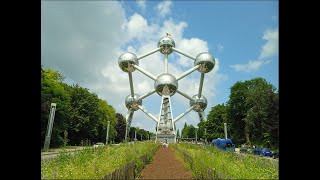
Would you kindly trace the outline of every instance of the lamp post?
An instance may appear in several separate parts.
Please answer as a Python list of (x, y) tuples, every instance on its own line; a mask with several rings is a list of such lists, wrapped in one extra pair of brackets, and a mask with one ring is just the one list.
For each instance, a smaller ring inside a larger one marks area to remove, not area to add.
[(56, 103), (51, 103), (51, 107), (48, 121), (47, 129), (44, 145), (44, 150), (47, 151), (48, 151), (50, 143), (52, 131), (54, 119), (56, 107)]
[(110, 121), (108, 121), (107, 128), (106, 141), (106, 146), (108, 144), (109, 136), (109, 131)]

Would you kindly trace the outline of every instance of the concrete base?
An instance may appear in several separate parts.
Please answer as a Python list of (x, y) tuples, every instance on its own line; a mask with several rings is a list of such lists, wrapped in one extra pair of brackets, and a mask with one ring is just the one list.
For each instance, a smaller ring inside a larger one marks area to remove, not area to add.
[(156, 141), (167, 143), (171, 144), (172, 143), (176, 143), (176, 136), (173, 134), (158, 134), (156, 137)]

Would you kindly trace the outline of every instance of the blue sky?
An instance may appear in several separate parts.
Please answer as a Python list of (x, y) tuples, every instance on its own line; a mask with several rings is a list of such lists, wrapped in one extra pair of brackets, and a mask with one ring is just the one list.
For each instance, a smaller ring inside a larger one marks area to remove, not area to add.
[[(208, 100), (208, 106), (205, 111), (206, 115), (214, 105), (227, 102), (231, 86), (238, 81), (243, 81), (258, 77), (263, 77), (278, 89), (279, 70), (278, 49), (278, 6), (278, 1), (97, 1), (93, 2), (85, 1), (41, 1), (41, 63), (46, 68), (51, 68), (59, 71), (66, 77), (65, 82), (69, 84), (77, 83), (93, 92), (98, 93), (99, 98), (104, 99), (120, 113), (125, 116), (127, 112), (124, 102), (125, 97), (130, 94), (128, 75), (118, 67), (118, 57), (125, 52), (132, 52), (138, 56), (156, 48), (159, 40), (169, 32), (176, 43), (176, 47), (194, 57), (203, 52), (208, 52), (216, 58), (216, 66), (212, 71), (206, 74), (203, 89), (203, 94)], [(163, 73), (163, 64), (164, 56), (158, 52), (140, 60), (139, 66), (157, 76)], [(176, 76), (193, 67), (193, 61), (174, 52), (169, 57), (169, 72)], [(179, 90), (191, 96), (198, 92), (200, 73), (196, 71), (179, 82)], [(154, 81), (143, 75), (136, 70), (133, 74), (134, 89), (137, 94), (142, 95), (152, 90)], [(140, 111), (136, 111), (133, 118), (132, 125), (154, 132), (156, 123)], [(143, 105), (151, 114), (158, 117), (161, 99), (156, 93), (143, 100)], [(172, 98), (173, 117), (177, 116), (189, 107), (189, 101), (179, 94), (175, 94)], [(196, 125), (199, 121), (196, 111), (192, 111), (177, 122), (176, 126), (181, 130), (184, 123)]]

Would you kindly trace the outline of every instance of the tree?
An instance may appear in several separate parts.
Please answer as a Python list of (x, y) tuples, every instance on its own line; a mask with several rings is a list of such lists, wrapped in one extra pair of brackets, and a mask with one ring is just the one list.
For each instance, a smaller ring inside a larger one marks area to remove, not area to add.
[(214, 106), (211, 110), (207, 116), (207, 121), (205, 122), (205, 126), (207, 130), (207, 137), (206, 137), (208, 141), (212, 141), (213, 139), (222, 138), (224, 137), (224, 124), (227, 120), (227, 108), (223, 103), (222, 105), (218, 104), (219, 105)]
[(236, 82), (231, 88), (231, 92), (229, 96), (229, 99), (227, 103), (227, 109), (228, 107), (227, 114), (228, 124), (230, 127), (230, 136), (236, 144), (241, 144), (246, 142), (246, 135), (244, 130), (245, 128), (245, 119), (248, 109), (247, 105), (245, 102), (248, 95), (249, 81), (244, 81), (246, 82)]
[(181, 138), (180, 135), (179, 128), (177, 131), (177, 135), (176, 136), (177, 138)]
[(45, 69), (41, 68), (41, 146), (43, 147), (44, 142), (46, 134), (49, 114), (51, 107), (51, 103), (57, 103), (55, 114), (50, 143), (50, 147), (57, 147), (64, 144), (64, 133), (67, 128), (67, 123), (69, 119), (70, 105), (70, 96), (68, 93), (68, 87), (62, 82), (64, 78), (59, 72), (51, 69)]
[(188, 127), (187, 125), (185, 121), (185, 123), (181, 133), (182, 138), (187, 138), (188, 136), (188, 130), (189, 132)]
[(197, 133), (198, 138), (202, 138), (204, 141), (207, 137), (205, 136), (205, 132), (206, 130), (204, 129), (208, 128), (206, 126), (206, 122), (208, 121), (201, 121), (197, 124), (198, 128)]
[(122, 142), (125, 138), (126, 124), (126, 122), (125, 117), (120, 113), (116, 113), (117, 122), (115, 128), (117, 132), (117, 136), (115, 138), (115, 142), (120, 143), (118, 142)]
[(278, 146), (278, 125), (279, 117), (278, 96), (275, 92), (275, 87), (262, 78), (255, 78), (250, 80), (242, 82), (238, 82), (231, 87), (231, 93), (229, 97), (228, 106), (228, 122), (231, 127), (232, 137), (233, 135), (234, 142), (241, 143), (275, 146)]
[(107, 126), (109, 120), (110, 122), (109, 139), (113, 140), (116, 136), (117, 132), (115, 128), (117, 121), (115, 109), (104, 100), (100, 99), (97, 94), (89, 91), (89, 89), (81, 87), (78, 84), (70, 86), (63, 82), (64, 78), (59, 72), (51, 69), (44, 69), (42, 65), (41, 70), (41, 146), (43, 147), (44, 140), (45, 138), (51, 103), (56, 103), (57, 105), (51, 137), (50, 147), (56, 147), (66, 145), (68, 143), (71, 145), (79, 145), (83, 141), (100, 142), (104, 142), (106, 138)]

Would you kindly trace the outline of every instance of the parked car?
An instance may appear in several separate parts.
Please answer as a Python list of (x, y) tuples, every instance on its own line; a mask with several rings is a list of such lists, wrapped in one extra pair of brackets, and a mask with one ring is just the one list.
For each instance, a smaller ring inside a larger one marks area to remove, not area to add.
[(221, 139), (220, 138), (212, 140), (211, 144), (220, 149), (224, 151), (229, 151), (234, 152), (235, 150), (235, 146), (232, 141), (231, 139)]
[(105, 144), (101, 142), (98, 142), (94, 144), (93, 147), (95, 148), (105, 146)]
[(261, 155), (266, 156), (272, 157), (273, 155), (272, 156), (273, 153), (267, 148), (262, 148), (261, 151)]
[(272, 152), (267, 148), (254, 148), (253, 153), (255, 155), (259, 155), (272, 157)]

